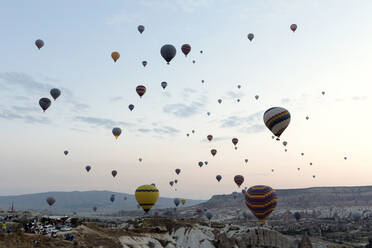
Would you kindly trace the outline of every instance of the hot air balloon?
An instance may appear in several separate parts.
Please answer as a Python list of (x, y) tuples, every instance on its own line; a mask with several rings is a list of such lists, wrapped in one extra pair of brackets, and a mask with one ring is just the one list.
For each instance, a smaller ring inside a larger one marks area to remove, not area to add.
[(219, 183), (222, 178), (222, 176), (221, 175), (217, 175), (216, 178)]
[(264, 116), (263, 115), (264, 122), (267, 127), (277, 138), (278, 141), (280, 137), (280, 136), (288, 126), (290, 122), (290, 113), (285, 109), (281, 107), (274, 107), (265, 111)]
[(94, 213), (95, 212), (97, 211), (97, 207), (95, 205), (93, 208)]
[(121, 128), (117, 127), (116, 127), (112, 129), (112, 132), (115, 138), (116, 138), (117, 140), (120, 135), (122, 131), (121, 132)]
[(54, 88), (50, 90), (50, 93), (54, 100), (55, 100), (61, 95), (61, 91), (59, 89), (55, 88)]
[(275, 208), (277, 203), (277, 198), (275, 190), (268, 186), (260, 185), (256, 186), (250, 187), (247, 191), (245, 195), (245, 202), (247, 206), (253, 214), (263, 225), (268, 217)]
[(91, 166), (89, 165), (88, 164), (85, 168), (88, 173), (91, 169)]
[(65, 157), (66, 156), (67, 156), (69, 152), (66, 150), (64, 152)]
[(304, 156), (304, 153), (301, 153), (302, 156)]
[(167, 82), (163, 81), (162, 83), (161, 81), (161, 86), (164, 90), (167, 86)]
[(199, 162), (198, 163), (199, 167), (202, 167), (203, 166), (203, 162), (201, 161)]
[(204, 161), (204, 164), (207, 165), (208, 165), (208, 161)]
[(255, 98), (257, 101), (259, 99), (259, 95), (256, 95)]
[(209, 219), (207, 220), (212, 220), (210, 219), (214, 216), (213, 215), (212, 213), (208, 211), (208, 212), (205, 213), (205, 216)]
[(173, 45), (167, 44), (163, 46), (162, 47), (160, 51), (162, 57), (166, 60), (166, 61), (168, 65), (170, 61), (175, 57), (176, 53), (176, 49)]
[(294, 215), (295, 218), (298, 222), (301, 218), (301, 214), (299, 212), (295, 212)]
[(147, 64), (147, 61), (142, 61), (142, 64), (145, 68)]
[(159, 193), (158, 189), (154, 186), (150, 185), (142, 185), (137, 188), (135, 192), (135, 196), (138, 203), (146, 213), (152, 208), (157, 201), (159, 197)]
[(322, 95), (325, 95), (325, 91), (322, 91)]
[(191, 46), (188, 44), (183, 44), (181, 48), (182, 52), (184, 53), (185, 57), (188, 55), (191, 50)]
[(195, 132), (195, 130), (192, 130), (193, 135)]
[(209, 112), (207, 112), (207, 114), (209, 117), (211, 113)]
[(44, 112), (49, 108), (51, 104), (51, 100), (48, 98), (42, 98), (39, 100), (39, 104), (42, 109)]
[(232, 142), (234, 145), (235, 147), (237, 145), (238, 141), (238, 139), (237, 138), (233, 138), (232, 141)]
[(287, 145), (287, 141), (283, 141), (282, 145), (283, 144), (285, 147)]
[(344, 160), (347, 160), (347, 157), (344, 157)]
[(247, 36), (247, 37), (250, 41), (251, 43), (252, 39), (253, 41), (254, 35), (253, 33), (249, 33)]
[(195, 62), (197, 61), (193, 60), (192, 63), (195, 64)]
[(208, 135), (207, 137), (208, 141), (210, 141), (214, 138), (213, 137), (212, 135)]
[(313, 175), (313, 179), (314, 178), (317, 176)]
[(116, 51), (115, 51), (111, 53), (111, 56), (115, 63), (120, 57), (120, 53)]
[(176, 174), (179, 175), (181, 171), (180, 169), (175, 169)]
[(204, 80), (201, 80), (201, 83), (204, 83)]
[(127, 200), (127, 196), (124, 196), (124, 200)]
[(311, 167), (312, 163), (312, 162), (310, 162), (309, 164)]
[(189, 137), (189, 135), (191, 134), (187, 133), (186, 136)]
[(145, 29), (146, 28), (142, 25), (139, 25), (137, 28), (140, 33), (142, 34)]
[(47, 197), (46, 201), (50, 207), (51, 206), (56, 202), (56, 201), (54, 197)]
[(201, 49), (200, 54), (203, 54), (203, 50), (202, 51)]
[(211, 152), (212, 155), (215, 156), (217, 152), (217, 150), (216, 149), (212, 149)]
[(287, 152), (287, 149), (283, 150), (286, 152)]
[(39, 50), (44, 46), (44, 41), (40, 39), (39, 39), (35, 41), (35, 44)]
[(238, 104), (240, 101), (240, 99), (237, 99)]
[(110, 201), (113, 202), (115, 201), (115, 195), (113, 193), (110, 198)]
[(309, 116), (306, 116), (306, 120), (309, 120)]
[(242, 194), (245, 195), (246, 191), (246, 189), (242, 189)]
[(237, 85), (237, 88), (240, 89), (241, 87), (241, 85)]
[(271, 169), (272, 172), (274, 172), (274, 169)]
[(175, 178), (174, 183), (177, 184), (178, 182), (177, 178), (176, 180)]
[(174, 203), (177, 208), (180, 203), (180, 199), (178, 198), (174, 198)]
[(248, 163), (248, 159), (245, 159), (245, 163)]
[(143, 159), (141, 158), (139, 158), (139, 162), (142, 162)]
[(290, 28), (294, 33), (296, 31), (297, 27), (297, 25), (296, 24), (292, 24), (291, 23)]
[(183, 205), (185, 205), (186, 201), (186, 199), (181, 199), (182, 206)]
[(171, 187), (175, 184), (173, 183), (175, 182), (171, 181), (169, 183)]
[(244, 181), (244, 177), (241, 175), (237, 175), (234, 177), (234, 181), (238, 186), (239, 188)]
[(136, 88), (136, 90), (137, 94), (141, 97), (145, 94), (146, 90), (146, 87), (142, 85), (138, 85)]
[(114, 178), (116, 177), (117, 173), (117, 171), (116, 170), (112, 170), (112, 172), (111, 173)]
[(221, 104), (222, 103), (222, 99), (218, 99), (218, 103)]
[(134, 105), (132, 104), (131, 103), (128, 107), (131, 112), (134, 108)]
[(301, 168), (297, 168), (299, 172), (300, 169)]

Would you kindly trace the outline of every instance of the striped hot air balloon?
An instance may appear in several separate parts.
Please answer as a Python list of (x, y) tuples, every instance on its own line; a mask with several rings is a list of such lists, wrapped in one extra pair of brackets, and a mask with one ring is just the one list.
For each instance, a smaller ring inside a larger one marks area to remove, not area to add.
[(159, 197), (159, 192), (157, 188), (155, 186), (151, 185), (142, 185), (137, 188), (135, 192), (135, 197), (138, 203), (146, 213), (152, 208), (157, 201)]
[(246, 192), (245, 197), (245, 202), (247, 206), (250, 210), (256, 217), (261, 223), (263, 225), (268, 217), (275, 208), (277, 204), (277, 196), (275, 190), (268, 186), (260, 185), (256, 185), (258, 186), (253, 186), (249, 188)]
[(141, 97), (145, 94), (146, 90), (146, 87), (142, 85), (140, 85), (136, 87), (136, 91), (139, 96)]
[(289, 111), (284, 108), (280, 107), (273, 107), (265, 111), (263, 118), (264, 122), (267, 127), (277, 138), (278, 141), (280, 137), (280, 136), (288, 126), (290, 122), (291, 117)]

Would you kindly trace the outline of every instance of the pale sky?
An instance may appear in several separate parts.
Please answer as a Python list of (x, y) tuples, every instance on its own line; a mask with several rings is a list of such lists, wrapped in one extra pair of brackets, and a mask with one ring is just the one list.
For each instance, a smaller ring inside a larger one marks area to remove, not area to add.
[[(138, 185), (156, 183), (162, 196), (206, 199), (215, 194), (230, 193), (238, 189), (233, 180), (234, 175), (241, 174), (246, 178), (243, 187), (264, 184), (276, 188), (290, 188), (324, 186), (372, 185), (371, 143), (372, 135), (368, 124), (372, 122), (371, 110), (372, 2), (368, 0), (353, 1), (347, 0), (267, 0), (243, 1), (207, 0), (90, 1), (23, 1), (3, 2), (0, 11), (0, 166), (0, 195), (6, 195), (51, 191), (90, 190), (108, 190), (133, 193)], [(281, 137), (288, 142), (286, 154), (282, 144), (271, 139), (271, 133), (265, 126), (262, 119), (263, 112), (274, 105), (289, 109), (292, 117), (290, 125)], [(50, 97), (49, 90), (54, 87), (61, 88), (62, 94), (44, 114), (38, 104), (40, 97)], [(176, 56), (168, 66), (160, 55), (160, 46), (170, 43), (178, 49)], [(141, 100), (134, 89), (141, 83), (148, 88)], [(117, 141), (113, 136), (111, 130), (118, 125), (124, 131)], [(180, 48), (186, 42), (193, 47), (186, 59)], [(119, 51), (121, 56), (117, 63), (112, 62), (111, 51)], [(43, 39), (46, 45), (39, 51), (34, 44), (36, 39)], [(239, 137), (238, 150), (234, 150), (231, 139)], [(176, 191), (168, 183), (177, 178), (179, 182)], [(288, 27), (294, 22), (299, 26), (294, 34)], [(145, 26), (144, 34), (139, 34), (136, 27), (141, 24)], [(255, 39), (250, 43), (246, 35), (254, 32)], [(209, 144), (206, 138), (210, 133), (216, 138)], [(208, 165), (199, 168), (198, 161), (209, 161)], [(165, 91), (160, 85), (163, 80), (169, 83)], [(110, 172), (114, 169), (119, 172), (114, 180)], [(212, 147), (218, 151), (214, 158), (210, 153)], [(177, 167), (182, 170), (178, 178), (174, 171)], [(215, 178), (218, 173), (223, 177), (219, 184)], [(128, 108), (129, 104), (136, 105), (132, 113)], [(88, 174), (84, 168), (89, 164), (92, 169)], [(149, 63), (145, 69), (141, 63), (144, 59)], [(70, 151), (68, 157), (63, 154), (64, 150)], [(260, 97), (257, 102), (254, 97), (257, 93)], [(223, 100), (222, 104), (216, 103), (219, 98)]]

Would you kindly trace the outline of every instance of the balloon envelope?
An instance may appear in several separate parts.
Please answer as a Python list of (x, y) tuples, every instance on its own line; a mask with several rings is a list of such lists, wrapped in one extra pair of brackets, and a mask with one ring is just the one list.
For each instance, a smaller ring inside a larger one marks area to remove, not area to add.
[(88, 164), (85, 168), (88, 173), (91, 169), (91, 166), (89, 165)]
[(238, 186), (239, 188), (244, 181), (244, 177), (241, 175), (237, 175), (234, 177), (234, 181)]
[(294, 33), (296, 31), (297, 27), (297, 25), (296, 24), (292, 24), (291, 23), (290, 28)]
[(263, 118), (265, 124), (270, 131), (279, 139), (280, 136), (288, 126), (290, 122), (291, 117), (289, 111), (284, 108), (280, 107), (273, 107), (265, 111)]
[(111, 53), (111, 56), (115, 63), (120, 57), (120, 53), (115, 51)]
[(191, 46), (189, 44), (186, 44), (182, 45), (181, 49), (185, 56), (187, 56), (191, 50)]
[(245, 201), (246, 205), (257, 219), (263, 224), (275, 208), (277, 204), (277, 196), (275, 190), (268, 186), (260, 185), (250, 187), (247, 191), (245, 195)]
[(222, 176), (221, 175), (217, 175), (216, 178), (219, 183), (222, 178)]
[(167, 81), (166, 83), (165, 81), (161, 83), (161, 86), (164, 90), (167, 86)]
[(145, 94), (146, 90), (146, 87), (142, 85), (140, 85), (136, 87), (136, 91), (139, 96), (141, 97)]
[(175, 169), (176, 174), (179, 175), (181, 171), (180, 169)]
[(175, 198), (174, 201), (175, 206), (176, 206), (177, 208), (180, 203), (180, 199), (179, 198)]
[(160, 51), (162, 57), (166, 60), (166, 61), (168, 65), (170, 61), (175, 57), (176, 53), (176, 49), (173, 45), (169, 44), (167, 44), (163, 46), (162, 47)]
[(140, 33), (142, 34), (145, 29), (146, 28), (142, 25), (139, 25), (137, 28)]
[(158, 189), (154, 186), (150, 185), (142, 185), (137, 188), (135, 192), (135, 196), (138, 203), (146, 213), (152, 208), (157, 201), (159, 197), (159, 193)]
[(40, 39), (39, 39), (35, 41), (35, 44), (39, 50), (44, 46), (44, 41)]
[(49, 108), (51, 104), (51, 100), (48, 98), (42, 98), (39, 100), (39, 104), (42, 109), (44, 112)]
[(253, 33), (249, 33), (247, 36), (247, 37), (251, 42), (253, 40), (254, 36), (254, 34)]
[(212, 149), (211, 152), (212, 155), (215, 156), (217, 152), (217, 150), (216, 149)]
[(50, 93), (54, 100), (55, 100), (61, 95), (61, 91), (59, 89), (55, 88), (54, 88), (50, 90)]
[(115, 171), (114, 169), (111, 173), (113, 177), (116, 177), (117, 173), (116, 169)]
[(121, 132), (121, 128), (117, 127), (116, 127), (112, 129), (112, 132), (116, 139), (119, 137), (122, 131)]
[(131, 103), (128, 107), (131, 112), (134, 108), (134, 105), (132, 104)]
[(56, 202), (56, 201), (54, 197), (47, 197), (46, 201), (50, 207), (51, 206)]

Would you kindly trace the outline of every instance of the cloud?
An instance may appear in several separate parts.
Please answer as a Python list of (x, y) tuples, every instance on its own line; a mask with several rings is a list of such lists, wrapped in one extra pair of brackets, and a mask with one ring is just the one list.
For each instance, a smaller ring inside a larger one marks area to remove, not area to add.
[[(40, 82), (29, 75), (24, 73), (14, 72), (6, 72), (4, 73), (0, 73), (0, 85), (3, 89), (10, 90), (14, 92), (14, 88), (18, 88), (22, 89), (25, 93), (34, 95), (38, 95), (38, 97), (49, 95), (50, 89), (57, 87), (48, 83), (44, 83)], [(66, 88), (60, 87), (62, 93), (61, 97), (65, 99), (67, 104), (71, 106), (71, 110), (75, 112), (85, 110), (91, 107), (90, 106), (79, 101), (70, 90)], [(23, 100), (36, 101), (34, 98), (31, 99), (25, 96), (15, 96), (23, 98)], [(54, 82), (59, 81), (55, 79), (51, 79), (47, 77), (44, 77), (44, 80), (49, 79)]]
[(260, 111), (244, 117), (233, 115), (235, 116), (230, 116), (226, 119), (221, 120), (221, 126), (222, 128), (241, 127), (240, 131), (248, 133), (255, 133), (263, 131), (265, 129), (264, 125), (262, 121), (262, 117), (263, 111)]
[(182, 94), (183, 99), (184, 101), (188, 101), (191, 97), (192, 96), (197, 92), (196, 90), (189, 88), (184, 88)]
[(180, 132), (181, 131), (172, 127), (166, 126), (164, 126), (160, 128), (155, 128), (152, 130), (156, 133), (161, 134), (165, 134), (172, 135), (176, 134)]
[(76, 116), (75, 119), (84, 123), (90, 124), (94, 126), (97, 126), (111, 129), (112, 128), (118, 126), (129, 126), (133, 125), (130, 123), (119, 121), (115, 121), (110, 119), (93, 117)]
[(112, 15), (106, 18), (105, 23), (108, 25), (117, 25), (125, 23), (130, 24), (135, 23), (137, 19), (139, 19), (136, 14), (130, 13), (126, 12), (128, 11), (122, 11), (122, 12), (115, 14)]
[(170, 9), (174, 11), (182, 11), (187, 13), (191, 13), (202, 8), (205, 8), (210, 6), (216, 1), (214, 0), (150, 0), (152, 1), (144, 0), (140, 0), (139, 3), (144, 7), (145, 7), (149, 8), (153, 10), (156, 8), (160, 10), (162, 10), (165, 8)]
[(356, 101), (365, 100), (369, 97), (365, 96), (355, 96), (351, 98), (353, 99), (352, 100)]
[(124, 100), (124, 98), (120, 96), (111, 98), (110, 99), (111, 102), (115, 102)]
[(16, 114), (12, 112), (7, 110), (2, 110), (4, 111), (0, 112), (0, 117), (1, 119), (12, 120), (22, 120), (28, 123), (32, 123), (47, 124), (51, 123), (51, 122), (48, 118), (39, 116), (29, 115), (24, 115)]
[(143, 133), (147, 133), (151, 132), (151, 129), (144, 128), (140, 128), (139, 130), (138, 128), (138, 131)]
[(199, 109), (204, 106), (204, 104), (199, 102), (193, 101), (192, 103), (188, 105), (183, 103), (171, 104), (166, 105), (163, 107), (163, 111), (166, 113), (171, 114), (178, 117), (189, 117), (198, 113)]
[(231, 91), (227, 92), (227, 94), (228, 98), (235, 99), (239, 99), (243, 97), (244, 95), (245, 97), (245, 94), (241, 92), (236, 92)]

